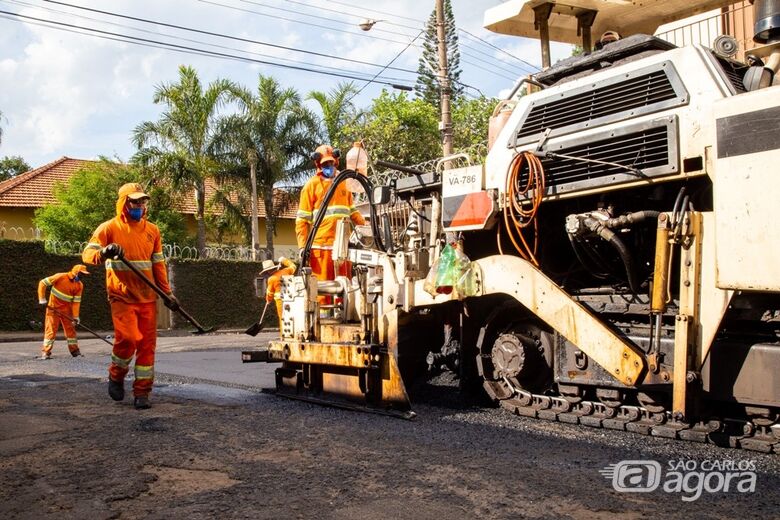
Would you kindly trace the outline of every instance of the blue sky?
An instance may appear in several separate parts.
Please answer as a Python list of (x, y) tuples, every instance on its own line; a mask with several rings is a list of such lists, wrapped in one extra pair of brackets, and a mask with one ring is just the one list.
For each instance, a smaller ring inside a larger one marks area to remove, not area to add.
[[(369, 78), (382, 69), (359, 62), (385, 65), (395, 58), (392, 67), (416, 71), (420, 50), (420, 39), (410, 44), (435, 6), (433, 0), (377, 0), (370, 2), (349, 0), (64, 0), (60, 3), (37, 0), (0, 0), (0, 10), (32, 18), (0, 14), (0, 105), (3, 133), (0, 155), (21, 155), (33, 168), (63, 156), (87, 159), (105, 155), (127, 160), (134, 152), (130, 139), (133, 127), (145, 120), (155, 120), (162, 109), (151, 101), (155, 86), (176, 79), (179, 64), (194, 66), (205, 84), (221, 76), (254, 89), (259, 73), (276, 77), (282, 85), (296, 88), (303, 95), (312, 90), (330, 90), (345, 78), (261, 64), (203, 56), (106, 39), (124, 35), (296, 66)], [(539, 66), (538, 41), (496, 35), (482, 28), (483, 11), (502, 2), (494, 0), (452, 0), (457, 25), (466, 32), (460, 32), (462, 81), (489, 96), (505, 94), (519, 77), (532, 68), (507, 53)], [(280, 46), (286, 49), (176, 29), (74, 8), (63, 3)], [(34, 18), (104, 31), (101, 38), (50, 28)], [(391, 83), (414, 84), (414, 73), (388, 69), (379, 75)], [(367, 107), (386, 85), (368, 84), (354, 102)], [(369, 33), (361, 31), (356, 25), (365, 18), (380, 20)], [(554, 46), (553, 59), (569, 55), (567, 46)], [(344, 61), (312, 53), (318, 53), (356, 61)], [(354, 80), (359, 88), (367, 82)]]

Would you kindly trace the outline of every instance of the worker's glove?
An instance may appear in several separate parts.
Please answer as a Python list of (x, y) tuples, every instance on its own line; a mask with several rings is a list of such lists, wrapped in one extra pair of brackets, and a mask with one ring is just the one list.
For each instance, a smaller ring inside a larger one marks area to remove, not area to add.
[(164, 300), (164, 303), (167, 308), (174, 312), (178, 311), (180, 307), (177, 299), (172, 293), (167, 295), (168, 299)]
[(39, 299), (39, 305), (47, 305), (47, 303), (48, 303), (46, 299)]
[(77, 325), (81, 324), (80, 323), (80, 317), (74, 317), (73, 320), (73, 322)]
[(116, 259), (124, 254), (123, 248), (117, 243), (112, 243), (107, 246), (103, 247), (100, 252), (102, 259)]

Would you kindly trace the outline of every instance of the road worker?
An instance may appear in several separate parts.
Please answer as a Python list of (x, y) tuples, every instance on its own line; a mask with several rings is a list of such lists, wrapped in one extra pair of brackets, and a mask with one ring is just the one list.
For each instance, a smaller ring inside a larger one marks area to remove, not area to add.
[[(82, 274), (90, 274), (85, 266), (77, 263), (69, 272), (58, 273), (40, 280), (38, 286), (38, 294), (39, 304), (46, 305), (45, 324), (45, 329), (41, 355), (40, 359), (47, 360), (51, 358), (56, 335), (61, 323), (65, 332), (68, 349), (73, 357), (81, 356), (75, 326), (80, 320), (79, 316), (83, 284), (80, 279)], [(46, 287), (50, 288), (50, 295), (47, 302), (46, 295)]]
[[(365, 220), (353, 204), (353, 195), (343, 182), (338, 187), (326, 209), (326, 213), (315, 235), (309, 259), (310, 266), (314, 275), (320, 280), (333, 280), (338, 275), (350, 276), (351, 265), (347, 262), (335, 268), (332, 259), (332, 246), (334, 241), (337, 221), (348, 216), (356, 226), (365, 224)], [(311, 227), (319, 212), (325, 195), (338, 173), (338, 164), (339, 152), (328, 145), (322, 145), (317, 148), (312, 156), (317, 173), (306, 182), (301, 193), (295, 226), (298, 248), (304, 248)]]
[(282, 310), (281, 287), (281, 280), (282, 276), (294, 275), (296, 268), (295, 263), (284, 257), (280, 257), (276, 265), (270, 260), (263, 261), (263, 269), (259, 275), (261, 277), (268, 276), (265, 298), (267, 302), (274, 301), (276, 308), (279, 324), (280, 333), (282, 326)]
[(138, 183), (127, 183), (119, 189), (115, 218), (103, 223), (97, 228), (81, 256), (86, 263), (94, 265), (106, 261), (106, 285), (111, 309), (115, 338), (109, 371), (108, 394), (114, 401), (124, 400), (124, 379), (135, 356), (133, 391), (135, 409), (150, 409), (149, 396), (153, 387), (156, 341), (156, 293), (123, 263), (130, 262), (157, 285), (165, 293), (172, 299), (169, 308), (176, 310), (178, 304), (170, 289), (162, 247), (161, 235), (157, 226), (147, 220), (149, 197)]

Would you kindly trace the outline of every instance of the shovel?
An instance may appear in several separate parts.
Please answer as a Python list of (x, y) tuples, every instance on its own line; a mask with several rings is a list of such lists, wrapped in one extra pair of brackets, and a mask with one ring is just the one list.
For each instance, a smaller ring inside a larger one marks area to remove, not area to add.
[(190, 315), (176, 303), (166, 294), (150, 279), (130, 262), (125, 260), (124, 255), (120, 255), (115, 259), (122, 261), (124, 265), (136, 275), (162, 298), (166, 307), (178, 313), (189, 322), (196, 327), (196, 331), (190, 331), (194, 334), (203, 334), (216, 331), (216, 327), (205, 328), (201, 325)]
[(263, 328), (263, 320), (267, 309), (270, 302), (267, 300), (263, 310), (259, 321), (250, 326), (244, 333), (253, 337), (257, 335)]
[(48, 307), (48, 310), (50, 310), (55, 314), (74, 323), (74, 325), (81, 328), (85, 330), (97, 338), (100, 339), (108, 344), (113, 347), (113, 343), (110, 342), (96, 332), (85, 325), (76, 322), (76, 320), (72, 317), (63, 313), (62, 313), (51, 307)]

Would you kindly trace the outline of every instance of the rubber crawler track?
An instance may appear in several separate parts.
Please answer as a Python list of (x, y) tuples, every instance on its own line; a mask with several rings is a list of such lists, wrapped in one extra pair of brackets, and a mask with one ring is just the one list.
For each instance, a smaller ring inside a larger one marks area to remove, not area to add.
[(666, 438), (713, 444), (719, 446), (768, 453), (780, 454), (780, 422), (769, 426), (759, 426), (749, 420), (720, 418), (694, 424), (673, 421), (670, 412), (651, 413), (639, 406), (619, 406), (614, 408), (608, 407), (601, 402), (585, 401), (575, 404), (570, 403), (565, 398), (535, 394), (521, 390), (514, 389), (514, 396), (499, 401), (500, 406), (519, 416), (613, 430), (618, 430)]

